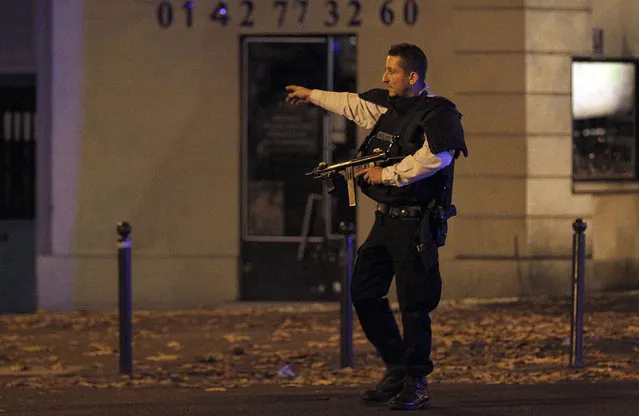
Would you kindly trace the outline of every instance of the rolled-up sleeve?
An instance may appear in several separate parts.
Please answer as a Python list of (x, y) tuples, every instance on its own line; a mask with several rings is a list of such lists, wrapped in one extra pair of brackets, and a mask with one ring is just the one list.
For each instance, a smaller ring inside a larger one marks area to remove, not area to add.
[(434, 154), (431, 151), (425, 136), (424, 145), (412, 155), (409, 155), (396, 164), (386, 167), (382, 171), (382, 184), (401, 187), (422, 179), (432, 176), (438, 171), (448, 166), (452, 161), (453, 157), (450, 151), (445, 151)]

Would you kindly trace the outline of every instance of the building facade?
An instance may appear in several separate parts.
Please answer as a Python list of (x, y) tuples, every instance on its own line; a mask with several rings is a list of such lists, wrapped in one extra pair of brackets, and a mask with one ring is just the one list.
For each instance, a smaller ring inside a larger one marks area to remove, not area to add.
[[(634, 192), (575, 192), (572, 175), (571, 63), (573, 57), (593, 54), (593, 28), (603, 28), (603, 55), (630, 58), (639, 54), (639, 32), (632, 23), (639, 19), (639, 4), (630, 0), (440, 0), (281, 1), (149, 1), (65, 0), (21, 2), (0, 1), (1, 36), (10, 50), (0, 58), (0, 73), (36, 73), (37, 90), (37, 206), (35, 218), (35, 273), (38, 307), (49, 310), (110, 309), (117, 303), (116, 222), (127, 219), (133, 226), (133, 299), (136, 308), (198, 307), (242, 298), (242, 278), (252, 267), (245, 259), (247, 197), (244, 168), (246, 123), (256, 110), (246, 105), (247, 45), (256, 41), (317, 39), (335, 48), (337, 37), (356, 45), (354, 64), (357, 91), (380, 87), (384, 60), (390, 44), (408, 42), (423, 46), (430, 63), (427, 80), (433, 92), (452, 99), (462, 111), (470, 157), (457, 163), (454, 200), (460, 214), (450, 221), (450, 238), (440, 255), (445, 298), (517, 296), (535, 294), (566, 295), (570, 288), (573, 221), (579, 216), (587, 222), (587, 287), (591, 292), (639, 287), (639, 238), (634, 232), (639, 214), (639, 197)], [(356, 211), (357, 237), (362, 242), (372, 223), (374, 205), (361, 194)], [(339, 130), (340, 121), (328, 119), (330, 132)], [(366, 134), (360, 130), (355, 133), (359, 142)], [(313, 73), (314, 69), (302, 66), (300, 72)]]

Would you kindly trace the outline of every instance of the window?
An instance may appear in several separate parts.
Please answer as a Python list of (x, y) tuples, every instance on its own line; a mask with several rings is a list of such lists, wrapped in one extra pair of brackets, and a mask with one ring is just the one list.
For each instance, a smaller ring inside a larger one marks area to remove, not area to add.
[(588, 191), (611, 190), (636, 187), (639, 191), (639, 180), (637, 158), (637, 61), (629, 60), (609, 60), (582, 58), (574, 58), (572, 65), (572, 175), (576, 190)]

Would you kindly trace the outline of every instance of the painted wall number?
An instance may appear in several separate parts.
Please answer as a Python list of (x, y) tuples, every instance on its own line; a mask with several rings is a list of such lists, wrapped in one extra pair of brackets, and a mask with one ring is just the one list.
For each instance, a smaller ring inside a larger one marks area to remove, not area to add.
[[(213, 6), (205, 5), (197, 5), (195, 1), (188, 1), (180, 4), (172, 1), (162, 1), (157, 5), (156, 16), (158, 25), (163, 28), (170, 28), (175, 24), (184, 25), (189, 28), (194, 26), (196, 10), (208, 13), (208, 19), (211, 23), (226, 27), (233, 23), (243, 27), (251, 27), (255, 25), (258, 19), (271, 18), (271, 22), (261, 22), (281, 27), (291, 20), (295, 21), (299, 26), (304, 26), (312, 1), (315, 13), (324, 13), (323, 26), (330, 28), (343, 24), (349, 27), (358, 27), (363, 25), (363, 0), (273, 0), (269, 2), (260, 0), (259, 11), (256, 0), (242, 0), (232, 4), (227, 0), (218, 0)], [(386, 26), (390, 26), (399, 22), (411, 26), (418, 22), (419, 14), (419, 7), (418, 0), (384, 0), (379, 7), (379, 21)], [(261, 8), (270, 8), (270, 14), (263, 12)], [(323, 7), (323, 11), (315, 11), (319, 6)], [(206, 6), (210, 9), (205, 11)]]

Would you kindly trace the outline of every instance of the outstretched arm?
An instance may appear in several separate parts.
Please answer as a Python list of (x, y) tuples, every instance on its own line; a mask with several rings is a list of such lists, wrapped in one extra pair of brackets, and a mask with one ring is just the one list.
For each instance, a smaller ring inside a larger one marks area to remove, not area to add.
[(362, 99), (356, 93), (340, 92), (333, 92), (314, 89), (312, 90), (300, 86), (290, 85), (285, 88), (289, 93), (286, 98), (286, 102), (294, 104), (307, 103), (311, 103), (337, 114), (341, 115), (355, 122), (358, 126), (369, 129), (373, 127), (381, 115), (388, 110), (384, 107)]

